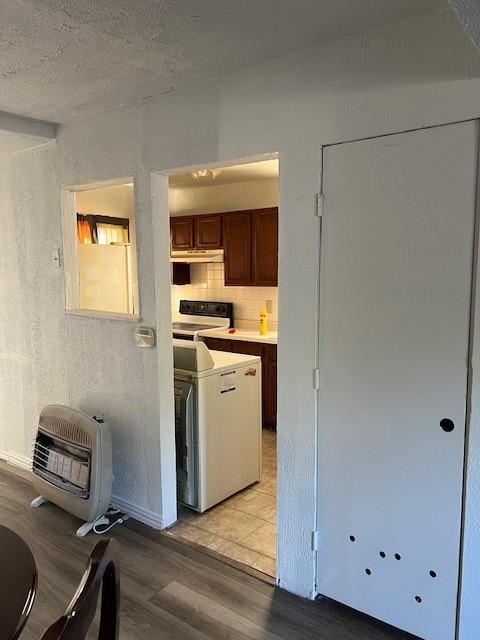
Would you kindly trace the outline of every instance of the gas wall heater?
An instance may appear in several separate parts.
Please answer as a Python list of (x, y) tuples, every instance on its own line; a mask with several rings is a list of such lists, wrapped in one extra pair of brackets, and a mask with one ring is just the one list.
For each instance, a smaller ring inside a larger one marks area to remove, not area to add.
[(110, 429), (107, 424), (97, 420), (80, 411), (61, 405), (49, 405), (42, 410), (33, 451), (33, 485), (40, 495), (32, 501), (31, 506), (37, 508), (49, 500), (78, 517), (86, 521), (76, 532), (76, 536), (84, 536), (92, 529), (96, 520), (107, 512), (111, 499), (112, 477), (112, 449)]

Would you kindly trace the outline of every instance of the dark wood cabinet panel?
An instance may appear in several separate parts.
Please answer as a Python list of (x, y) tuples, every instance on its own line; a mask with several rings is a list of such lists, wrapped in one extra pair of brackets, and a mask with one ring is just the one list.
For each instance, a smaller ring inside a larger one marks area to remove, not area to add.
[(278, 282), (278, 216), (276, 207), (268, 209), (260, 210), (252, 212), (252, 237), (253, 241), (252, 250), (252, 279), (255, 285), (264, 286), (277, 286)]
[(190, 284), (191, 280), (190, 269), (190, 264), (173, 262), (171, 264), (171, 280), (172, 284), (177, 285), (183, 285)]
[(262, 403), (263, 413), (263, 422), (273, 426), (276, 425), (277, 409), (277, 364), (276, 360), (267, 360), (266, 358), (263, 368), (263, 399)]
[(249, 212), (238, 212), (223, 215), (223, 240), (225, 252), (225, 285), (229, 286), (234, 285), (250, 285), (252, 280), (251, 261), (251, 218)]
[(263, 362), (264, 354), (264, 344), (255, 342), (235, 340), (236, 341), (232, 341), (232, 350), (234, 353), (243, 354), (261, 357)]
[(227, 339), (215, 338), (207, 337), (202, 339), (206, 344), (208, 348), (213, 350), (230, 352), (232, 351), (231, 346), (231, 341)]
[(174, 250), (190, 249), (194, 248), (195, 239), (194, 232), (194, 217), (177, 217), (170, 219), (171, 245)]
[(222, 248), (222, 223), (220, 215), (200, 215), (195, 217), (195, 244), (197, 249), (215, 249)]

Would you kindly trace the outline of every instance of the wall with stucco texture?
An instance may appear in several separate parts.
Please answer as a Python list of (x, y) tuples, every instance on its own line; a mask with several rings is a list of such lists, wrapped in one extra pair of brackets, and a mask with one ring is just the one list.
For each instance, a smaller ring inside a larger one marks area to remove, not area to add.
[(204, 186), (170, 188), (169, 193), (169, 209), (172, 216), (213, 213), (278, 206), (278, 178), (273, 178)]
[[(61, 125), (56, 147), (15, 156), (1, 167), (7, 186), (1, 189), (10, 237), (21, 244), (28, 221), (28, 244), (10, 249), (8, 261), (1, 256), (0, 296), (2, 325), (11, 328), (10, 340), (2, 334), (2, 395), (17, 391), (23, 407), (22, 415), (10, 404), (1, 410), (7, 450), (26, 455), (37, 410), (46, 402), (65, 400), (90, 412), (103, 408), (113, 427), (117, 475), (115, 492), (155, 514), (174, 507), (174, 482), (172, 478), (172, 432), (170, 318), (166, 179), (156, 175), (151, 193), (150, 172), (236, 159), (277, 151), (280, 155), (279, 419), (278, 424), (280, 500), (279, 504), (278, 567), (280, 585), (305, 596), (315, 593), (311, 532), (315, 529), (316, 397), (312, 385), (316, 338), (315, 300), (318, 276), (318, 221), (313, 214), (313, 198), (320, 185), (320, 145), (480, 116), (480, 57), (451, 13), (441, 12), (328, 44), (165, 96), (158, 100)], [(64, 315), (61, 273), (52, 271), (49, 258), (52, 240), (60, 242), (60, 187), (68, 185), (130, 175), (135, 176), (141, 322), (157, 326), (158, 349), (140, 352), (132, 344), (132, 324)], [(46, 375), (42, 367), (45, 357), (53, 358)], [(462, 640), (474, 640), (467, 633)]]

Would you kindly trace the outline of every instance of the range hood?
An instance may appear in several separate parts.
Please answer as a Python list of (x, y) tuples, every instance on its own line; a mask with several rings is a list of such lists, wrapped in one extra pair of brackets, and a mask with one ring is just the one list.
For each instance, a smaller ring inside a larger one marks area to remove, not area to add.
[(201, 263), (224, 263), (224, 249), (206, 250), (199, 250), (193, 249), (191, 250), (179, 250), (171, 251), (171, 262), (192, 264)]

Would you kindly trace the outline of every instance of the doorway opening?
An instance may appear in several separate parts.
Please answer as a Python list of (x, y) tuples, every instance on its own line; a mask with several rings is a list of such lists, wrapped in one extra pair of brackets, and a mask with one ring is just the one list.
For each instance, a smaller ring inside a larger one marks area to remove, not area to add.
[(171, 535), (197, 545), (232, 562), (276, 578), (276, 510), (277, 496), (276, 431), (277, 393), (278, 268), (278, 158), (273, 154), (259, 160), (180, 172), (169, 176), (169, 202), (171, 245), (171, 269), (172, 333), (174, 340), (175, 407), (178, 520), (167, 532)]

